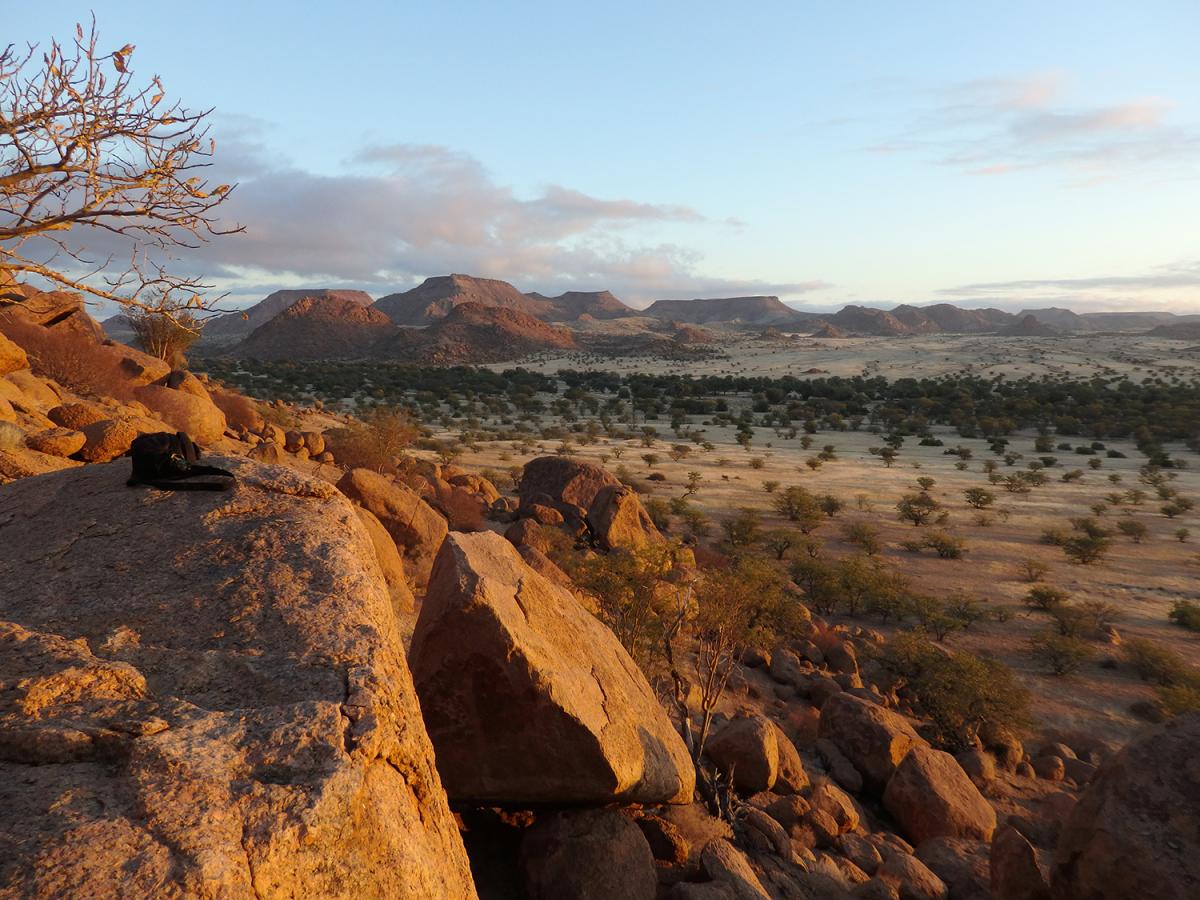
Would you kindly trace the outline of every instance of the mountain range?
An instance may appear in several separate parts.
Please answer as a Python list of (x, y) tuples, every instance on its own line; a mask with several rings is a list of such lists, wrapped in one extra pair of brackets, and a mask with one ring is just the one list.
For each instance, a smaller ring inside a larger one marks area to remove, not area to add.
[[(853, 336), (904, 336), (938, 334), (995, 334), (1005, 336), (1045, 336), (1074, 332), (1122, 331), (1193, 340), (1200, 328), (1200, 315), (1182, 316), (1166, 312), (1119, 312), (1079, 313), (1061, 308), (1024, 309), (1015, 314), (992, 308), (968, 309), (946, 303), (918, 306), (902, 303), (889, 310), (852, 304), (828, 315), (796, 310), (772, 295), (656, 301), (643, 310), (633, 309), (608, 291), (571, 291), (555, 296), (522, 292), (508, 282), (459, 274), (430, 277), (412, 289), (387, 294), (375, 301), (363, 291), (327, 288), (278, 290), (248, 309), (211, 318), (204, 330), (199, 350), (265, 358), (389, 357), (451, 362), (510, 360), (536, 351), (577, 348), (579, 340), (617, 348), (625, 336), (629, 347), (652, 346), (683, 328), (701, 325), (804, 333), (827, 340)], [(120, 341), (132, 338), (126, 319), (117, 315), (103, 323), (109, 334)], [(676, 339), (679, 344), (710, 343), (711, 335), (703, 341)], [(620, 330), (602, 338), (603, 331), (620, 325)], [(639, 344), (632, 335), (653, 339)]]

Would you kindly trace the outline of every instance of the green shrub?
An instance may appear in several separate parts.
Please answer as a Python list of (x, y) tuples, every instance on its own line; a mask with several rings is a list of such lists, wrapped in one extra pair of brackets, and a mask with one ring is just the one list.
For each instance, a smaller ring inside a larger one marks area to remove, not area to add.
[(1016, 731), (1025, 724), (1029, 698), (1028, 691), (1018, 682), (1011, 669), (997, 660), (979, 657), (963, 651), (950, 655), (936, 646), (924, 634), (902, 631), (876, 651), (876, 657), (891, 681), (889, 686), (905, 691), (920, 713), (932, 721), (934, 742), (945, 749), (956, 750), (972, 746), (979, 730), (985, 725)]
[(1200, 631), (1200, 604), (1186, 600), (1179, 600), (1173, 606), (1167, 617), (1176, 625), (1191, 631)]
[(1077, 637), (1061, 634), (1051, 629), (1029, 640), (1031, 649), (1036, 659), (1043, 664), (1055, 675), (1062, 676), (1072, 673), (1093, 656), (1092, 648), (1083, 640)]

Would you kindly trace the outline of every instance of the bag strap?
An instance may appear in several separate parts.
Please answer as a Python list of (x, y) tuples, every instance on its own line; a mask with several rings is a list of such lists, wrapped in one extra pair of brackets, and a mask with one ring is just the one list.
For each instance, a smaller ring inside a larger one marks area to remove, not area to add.
[[(163, 490), (178, 491), (224, 491), (232, 489), (236, 480), (236, 476), (227, 470), (212, 466), (198, 465), (190, 468), (187, 475), (178, 480), (142, 479), (130, 478), (127, 482), (128, 487), (141, 485), (153, 487)], [(225, 476), (229, 481), (215, 482), (192, 482), (185, 480), (197, 476), (215, 476)]]

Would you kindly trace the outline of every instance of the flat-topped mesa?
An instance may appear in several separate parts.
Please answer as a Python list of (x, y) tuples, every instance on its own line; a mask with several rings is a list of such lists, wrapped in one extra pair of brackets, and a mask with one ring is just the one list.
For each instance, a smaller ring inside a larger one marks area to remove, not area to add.
[(644, 310), (644, 315), (680, 322), (699, 324), (722, 322), (749, 324), (797, 324), (815, 318), (810, 315), (798, 312), (784, 304), (777, 296), (769, 295), (724, 298), (701, 298), (689, 300), (657, 300)]

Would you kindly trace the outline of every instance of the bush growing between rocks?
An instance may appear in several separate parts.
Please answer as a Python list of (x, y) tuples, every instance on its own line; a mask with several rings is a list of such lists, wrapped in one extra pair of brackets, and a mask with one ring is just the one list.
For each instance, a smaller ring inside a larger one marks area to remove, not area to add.
[(900, 690), (923, 716), (931, 720), (933, 742), (944, 749), (955, 751), (971, 748), (979, 731), (983, 726), (1015, 731), (1025, 726), (1029, 697), (1028, 692), (1016, 679), (1012, 671), (1000, 661), (978, 657), (966, 652), (948, 654), (919, 632), (900, 632), (875, 652), (875, 657), (892, 681), (884, 687)]

